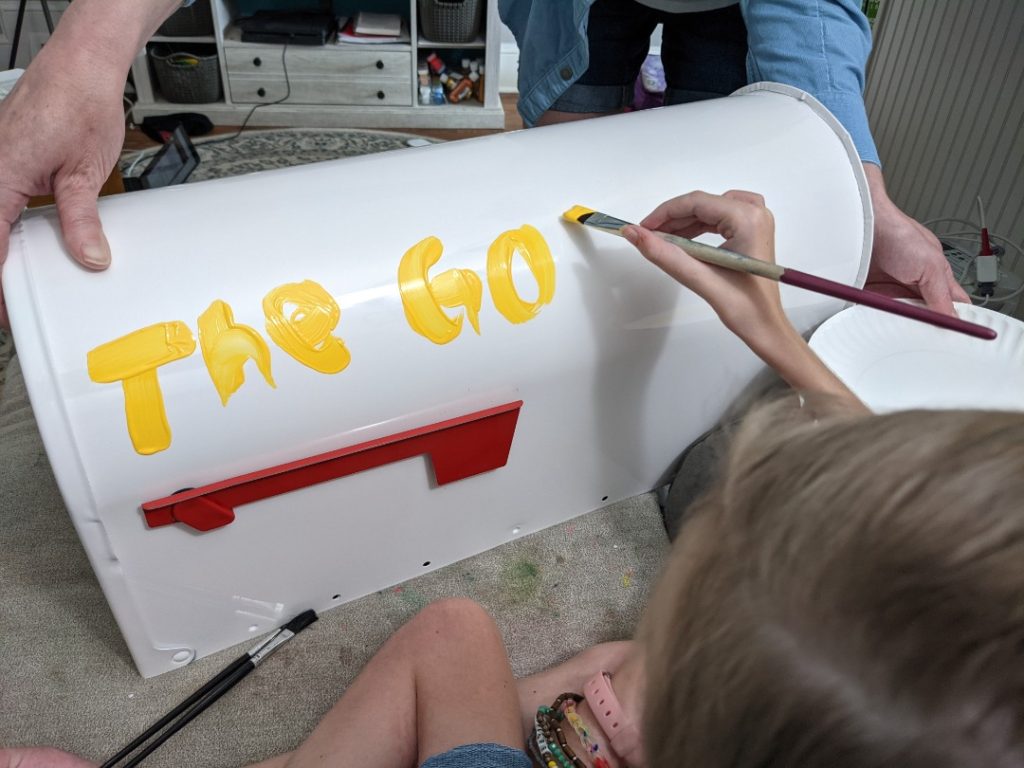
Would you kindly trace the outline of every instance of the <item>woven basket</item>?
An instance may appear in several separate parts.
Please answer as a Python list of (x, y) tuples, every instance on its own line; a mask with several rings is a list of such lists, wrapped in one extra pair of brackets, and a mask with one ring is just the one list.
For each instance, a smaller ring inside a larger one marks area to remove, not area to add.
[(218, 57), (215, 53), (207, 55), (198, 55), (184, 50), (157, 46), (149, 50), (149, 56), (163, 97), (169, 102), (199, 104), (219, 101), (221, 97), (221, 87)]
[(465, 43), (472, 42), (480, 32), (483, 18), (484, 4), (483, 0), (418, 0), (419, 15), (424, 38), (440, 43)]
[(193, 37), (214, 35), (214, 31), (210, 0), (198, 0), (191, 6), (182, 8), (173, 13), (158, 29), (157, 34), (162, 36), (175, 37)]

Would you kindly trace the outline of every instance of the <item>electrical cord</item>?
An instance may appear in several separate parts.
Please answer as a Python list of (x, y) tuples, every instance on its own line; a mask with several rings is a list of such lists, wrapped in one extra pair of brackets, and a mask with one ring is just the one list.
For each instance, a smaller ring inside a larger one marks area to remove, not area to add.
[(281, 98), (275, 101), (256, 104), (251, 108), (238, 131), (234, 134), (225, 138), (214, 139), (202, 142), (202, 146), (231, 142), (238, 138), (246, 129), (250, 120), (257, 109), (268, 106), (278, 105), (288, 100), (291, 95), (291, 87), (286, 58), (286, 53), (290, 42), (286, 40), (282, 46), (281, 61), (283, 71), (286, 83), (286, 94)]
[[(929, 220), (921, 223), (931, 231), (941, 240), (958, 240), (976, 245), (978, 239), (980, 239), (982, 226), (972, 221), (954, 217), (943, 217)], [(970, 298), (974, 301), (981, 302), (978, 306), (984, 306), (989, 303), (1004, 303), (1024, 293), (1024, 283), (1016, 289), (1002, 296), (969, 294)], [(1016, 252), (1013, 258), (1013, 266), (1015, 270), (1024, 254), (1024, 248), (1015, 242), (1001, 235), (989, 233), (990, 239)], [(935, 225), (941, 224), (957, 224), (971, 227), (971, 230), (948, 233), (939, 233), (935, 231)], [(977, 256), (972, 256), (964, 267), (962, 274), (957, 278), (960, 285), (967, 285), (970, 269)]]
[[(283, 103), (289, 99), (291, 95), (290, 78), (287, 65), (286, 54), (290, 42), (286, 40), (282, 47), (281, 62), (286, 84), (286, 92), (283, 97), (274, 101), (256, 104), (250, 109), (238, 131), (230, 136), (202, 141), (199, 146), (208, 146), (214, 144), (227, 143), (238, 139), (246, 129), (250, 120), (257, 109), (268, 106), (277, 105)], [(130, 177), (140, 161), (156, 154), (161, 148), (157, 147), (140, 151), (125, 171), (122, 176)]]

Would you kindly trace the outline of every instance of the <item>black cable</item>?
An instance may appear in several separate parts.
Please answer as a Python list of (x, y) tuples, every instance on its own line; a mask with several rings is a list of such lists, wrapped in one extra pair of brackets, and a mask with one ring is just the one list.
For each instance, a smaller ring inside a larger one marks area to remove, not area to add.
[(239, 137), (243, 133), (256, 110), (263, 107), (281, 104), (290, 98), (291, 92), (290, 79), (287, 66), (286, 57), (289, 42), (287, 39), (283, 45), (281, 57), (282, 66), (286, 82), (286, 95), (275, 101), (256, 104), (251, 108), (238, 131), (234, 134), (228, 137), (208, 140), (199, 144), (200, 147), (233, 141)]
[[(238, 131), (230, 136), (202, 141), (197, 143), (197, 149), (210, 145), (230, 142), (240, 137), (246, 129), (251, 118), (258, 108), (281, 104), (289, 99), (291, 94), (290, 78), (287, 66), (286, 57), (289, 41), (285, 40), (282, 48), (281, 61), (286, 83), (286, 94), (281, 98), (275, 101), (256, 104), (250, 109)], [(154, 150), (146, 149), (139, 153), (125, 172), (126, 176), (131, 173), (139, 162), (144, 159), (149, 159), (159, 151), (159, 146)], [(134, 104), (129, 112), (134, 109)]]

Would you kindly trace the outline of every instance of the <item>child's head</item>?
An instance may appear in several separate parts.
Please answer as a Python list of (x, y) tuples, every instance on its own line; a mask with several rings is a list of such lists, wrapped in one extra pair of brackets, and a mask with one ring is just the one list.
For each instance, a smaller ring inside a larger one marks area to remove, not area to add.
[(783, 766), (803, 768), (993, 766), (1024, 766), (1024, 414), (969, 412), (917, 412), (793, 422), (793, 412), (775, 406), (752, 416), (738, 436), (718, 487), (699, 503), (679, 538), (644, 621), (648, 688), (644, 721), (648, 764), (701, 768)]

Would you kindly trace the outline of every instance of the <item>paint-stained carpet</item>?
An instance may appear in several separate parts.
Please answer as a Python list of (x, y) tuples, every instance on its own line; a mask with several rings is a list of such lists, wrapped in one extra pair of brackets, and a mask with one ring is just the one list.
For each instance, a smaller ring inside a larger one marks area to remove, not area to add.
[[(320, 621), (145, 761), (152, 768), (239, 766), (297, 746), (388, 635), (428, 601), (449, 596), (469, 596), (485, 604), (500, 624), (517, 674), (531, 673), (568, 657), (590, 644), (630, 636), (667, 546), (659, 508), (652, 494), (630, 499), (330, 611)], [(0, 744), (52, 744), (102, 761), (242, 652), (244, 645), (196, 662), (183, 669), (148, 681), (138, 676), (64, 508), (29, 406), (17, 358), (13, 359), (0, 400), (0, 440), (5, 458), (0, 464)]]

